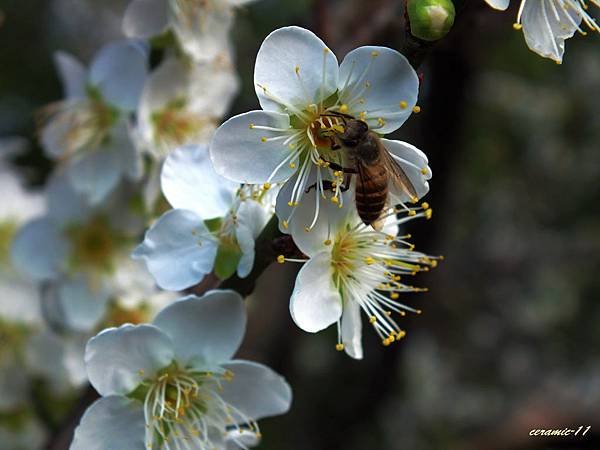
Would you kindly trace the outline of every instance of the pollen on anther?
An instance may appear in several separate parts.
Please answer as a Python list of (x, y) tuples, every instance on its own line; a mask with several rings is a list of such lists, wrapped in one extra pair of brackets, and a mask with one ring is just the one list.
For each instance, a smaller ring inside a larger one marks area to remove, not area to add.
[(285, 263), (285, 259), (284, 255), (278, 255), (277, 257), (277, 261), (280, 265), (281, 264)]
[(294, 162), (290, 162), (292, 163), (289, 163), (289, 167), (292, 169), (296, 168), (296, 164)]
[(408, 107), (408, 103), (405, 101), (401, 101), (399, 104), (400, 108), (402, 109), (406, 109)]
[(416, 211), (412, 210), (411, 209), (408, 213), (408, 216), (414, 216), (416, 215)]
[(420, 172), (421, 172), (422, 175), (427, 175), (428, 173), (428, 169), (426, 168), (422, 168)]
[(417, 114), (421, 112), (421, 107), (417, 105), (413, 107), (413, 111), (416, 115)]
[(340, 343), (338, 343), (337, 345), (336, 343), (335, 349), (338, 351), (343, 351), (345, 347), (344, 348), (344, 344)]
[(248, 129), (252, 129), (256, 126), (252, 123), (250, 123), (248, 127), (250, 128)]
[(421, 205), (422, 208), (425, 209), (429, 209), (429, 204), (427, 202), (423, 202)]
[(295, 66), (295, 70), (294, 68), (296, 74), (299, 74), (300, 70), (300, 66), (296, 65), (298, 66)]
[(374, 324), (377, 320), (376, 316), (370, 316), (369, 321), (372, 324)]
[(377, 51), (372, 51), (371, 54), (372, 57), (376, 57), (379, 56), (379, 52)]
[(339, 108), (339, 112), (342, 113), (347, 113), (348, 109), (348, 105), (346, 104), (342, 104)]
[(337, 204), (339, 203), (339, 198), (336, 196), (335, 196), (331, 197), (331, 199), (332, 203)]
[(270, 189), (271, 187), (271, 183), (267, 182), (263, 184), (263, 190), (265, 190), (265, 191)]
[(263, 143), (267, 142), (267, 138), (263, 136), (262, 138), (261, 136), (261, 142), (263, 142)]
[(399, 298), (399, 294), (396, 292), (392, 292), (390, 295), (391, 299), (394, 299), (395, 300)]
[(282, 225), (284, 229), (288, 229), (289, 225), (289, 224), (287, 220), (283, 220), (285, 221), (282, 221)]
[(522, 29), (522, 24), (520, 23), (514, 23), (513, 25), (513, 29), (518, 31)]
[(332, 244), (332, 241), (329, 239), (328, 239), (324, 241), (324, 245), (328, 246)]

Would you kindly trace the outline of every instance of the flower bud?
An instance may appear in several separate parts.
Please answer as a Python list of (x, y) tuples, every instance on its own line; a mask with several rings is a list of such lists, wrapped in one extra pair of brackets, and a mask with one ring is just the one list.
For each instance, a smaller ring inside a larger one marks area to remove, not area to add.
[(455, 8), (452, 0), (408, 0), (408, 4), (407, 9), (410, 22), (410, 27), (412, 35), (420, 39), (427, 41), (435, 41), (440, 39), (448, 33), (454, 22), (455, 16)]

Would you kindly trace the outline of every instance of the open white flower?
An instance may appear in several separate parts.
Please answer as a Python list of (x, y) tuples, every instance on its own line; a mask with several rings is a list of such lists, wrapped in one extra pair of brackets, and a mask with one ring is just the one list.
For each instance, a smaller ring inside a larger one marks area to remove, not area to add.
[(35, 282), (43, 284), (44, 310), (46, 317), (55, 323), (77, 331), (89, 331), (104, 317), (108, 302), (122, 296), (122, 289), (115, 281), (124, 259), (128, 260), (135, 238), (142, 231), (143, 221), (135, 220), (135, 213), (128, 209), (129, 198), (121, 192), (117, 192), (103, 206), (91, 208), (63, 176), (55, 176), (48, 183), (46, 195), (48, 210), (46, 214), (32, 220), (19, 229), (11, 245), (11, 257), (15, 268)]
[(137, 131), (143, 147), (158, 156), (163, 156), (178, 147), (189, 144), (207, 142), (222, 117), (227, 111), (238, 89), (239, 83), (228, 54), (224, 53), (214, 61), (199, 64), (172, 57), (167, 59), (149, 76), (143, 90), (138, 111), (138, 124)]
[(249, 3), (255, 0), (132, 0), (125, 13), (123, 24), (123, 30), (127, 36), (147, 39), (160, 34), (170, 29), (175, 33), (179, 43), (185, 52), (197, 61), (204, 61), (211, 60), (227, 47), (229, 31), (233, 23), (234, 13), (234, 8)]
[(225, 279), (237, 272), (238, 276), (245, 277), (250, 273), (254, 262), (254, 242), (274, 212), (274, 196), (276, 188), (267, 192), (227, 180), (215, 173), (205, 145), (183, 147), (171, 153), (166, 160), (162, 172), (162, 189), (165, 196), (174, 209), (169, 211), (159, 218), (147, 232), (144, 241), (134, 252), (133, 257), (145, 260), (148, 268), (160, 287), (171, 290), (181, 290), (200, 282), (204, 276), (214, 270), (218, 277)]
[(256, 419), (282, 414), (288, 410), (291, 402), (291, 390), (283, 378), (265, 366), (243, 360), (231, 360), (243, 337), (246, 319), (243, 301), (239, 295), (231, 291), (213, 291), (200, 298), (192, 296), (181, 299), (163, 310), (151, 324), (106, 329), (88, 342), (85, 359), (90, 382), (103, 397), (88, 409), (75, 432), (71, 450), (170, 449), (222, 450), (247, 446), (249, 437), (255, 442), (260, 435)]
[[(538, 0), (521, 0), (517, 20), (514, 26), (518, 30), (522, 29), (528, 46), (533, 51), (544, 57), (552, 59), (558, 63), (562, 62), (565, 49), (565, 40), (572, 37), (577, 32), (586, 35), (585, 26), (593, 31), (600, 32), (600, 27), (588, 11), (588, 3), (600, 7), (598, 0)], [(485, 0), (489, 5), (498, 10), (506, 10), (511, 0)]]
[(138, 180), (142, 174), (142, 161), (130, 138), (127, 115), (136, 109), (147, 71), (147, 49), (138, 41), (119, 41), (107, 45), (98, 52), (88, 70), (71, 55), (61, 52), (56, 53), (55, 62), (65, 90), (65, 100), (48, 105), (42, 112), (41, 142), (48, 156), (66, 165), (67, 176), (76, 190), (86, 196), (91, 203), (99, 203), (113, 190), (121, 179)]
[[(347, 168), (346, 151), (332, 149), (331, 134), (342, 131), (346, 118), (351, 117), (366, 122), (370, 129), (381, 135), (395, 131), (406, 121), (413, 111), (418, 111), (416, 104), (419, 86), (418, 76), (404, 56), (392, 49), (381, 47), (361, 47), (349, 52), (339, 67), (336, 57), (326, 45), (310, 31), (297, 27), (287, 27), (275, 31), (266, 38), (257, 55), (254, 77), (257, 96), (263, 110), (253, 111), (233, 117), (218, 128), (210, 145), (211, 158), (218, 173), (237, 182), (255, 184), (286, 182), (277, 203), (289, 205), (290, 211), (278, 210), (282, 231), (286, 229), (297, 205), (311, 184), (316, 183), (314, 197), (324, 197), (324, 180), (336, 181), (337, 185), (333, 196), (338, 199), (344, 175), (330, 167), (331, 162)], [(384, 143), (408, 175), (420, 198), (430, 189), (427, 180), (432, 176), (425, 155), (410, 145), (396, 140)], [(393, 203), (399, 203), (418, 200), (391, 186), (390, 191)], [(309, 229), (317, 221), (319, 203), (308, 223)]]
[[(324, 207), (327, 220), (319, 219), (311, 231), (307, 231), (296, 222), (290, 225), (292, 237), (301, 252), (310, 257), (298, 274), (290, 305), (291, 316), (298, 326), (307, 332), (318, 332), (337, 322), (338, 330), (338, 350), (345, 350), (351, 357), (361, 359), (363, 354), (361, 339), (362, 331), (360, 310), (364, 312), (386, 346), (406, 335), (392, 315), (396, 313), (402, 316), (408, 311), (416, 313), (421, 312), (399, 302), (400, 293), (426, 290), (405, 284), (404, 277), (437, 266), (437, 259), (415, 251), (407, 239), (411, 236), (396, 236), (399, 225), (418, 217), (431, 217), (431, 210), (427, 204), (408, 209), (391, 209), (386, 218), (386, 232), (376, 231), (362, 223), (353, 206), (338, 207), (328, 202)], [(296, 210), (299, 216), (311, 217), (314, 201), (310, 198)], [(282, 254), (278, 259), (281, 264), (287, 260)], [(345, 202), (351, 204), (351, 198)]]

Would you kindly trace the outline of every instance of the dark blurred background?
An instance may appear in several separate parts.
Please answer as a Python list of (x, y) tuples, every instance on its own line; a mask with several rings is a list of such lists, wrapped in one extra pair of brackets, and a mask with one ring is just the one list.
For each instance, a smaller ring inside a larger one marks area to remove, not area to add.
[[(447, 258), (435, 271), (421, 275), (416, 283), (430, 288), (430, 292), (405, 298), (425, 312), (404, 321), (407, 336), (400, 344), (384, 348), (366, 323), (364, 329), (365, 360), (359, 363), (334, 350), (335, 330), (311, 336), (296, 329), (288, 314), (288, 301), (294, 278), (293, 267), (277, 266), (268, 270), (248, 303), (250, 312), (249, 331), (241, 354), (272, 366), (288, 378), (296, 395), (290, 414), (262, 422), (264, 450), (389, 449), (393, 450), (600, 449), (600, 207), (600, 35), (568, 40), (564, 65), (559, 66), (528, 51), (520, 32), (512, 30), (517, 4), (507, 13), (493, 12), (482, 0), (472, 0), (461, 6), (454, 31), (428, 54), (422, 66), (421, 113), (412, 117), (395, 137), (414, 143), (428, 155), (434, 175), (427, 200), (434, 207), (434, 220), (412, 223), (410, 229), (420, 250)], [(51, 168), (35, 142), (35, 110), (63, 96), (51, 59), (53, 51), (64, 48), (87, 62), (103, 43), (122, 36), (119, 23), (128, 0), (1, 0), (0, 5), (0, 136), (20, 134), (31, 139), (31, 150), (16, 161), (33, 184), (41, 184)], [(243, 90), (230, 114), (257, 108), (252, 82), (254, 58), (263, 38), (276, 27), (295, 24), (314, 30), (342, 58), (346, 51), (362, 44), (384, 45), (401, 50), (406, 45), (402, 2), (391, 0), (360, 1), (262, 0), (240, 9), (232, 36)], [(547, 439), (529, 436), (530, 429), (576, 427), (592, 425), (585, 437)]]

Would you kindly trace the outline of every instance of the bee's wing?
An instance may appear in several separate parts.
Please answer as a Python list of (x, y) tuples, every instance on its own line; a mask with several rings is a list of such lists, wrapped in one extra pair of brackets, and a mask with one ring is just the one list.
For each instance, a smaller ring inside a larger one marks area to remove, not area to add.
[(380, 140), (378, 140), (378, 145), (380, 146), (380, 150), (383, 162), (388, 170), (389, 178), (396, 187), (404, 192), (411, 197), (414, 201), (418, 201), (418, 195), (416, 189), (403, 169), (393, 157)]

